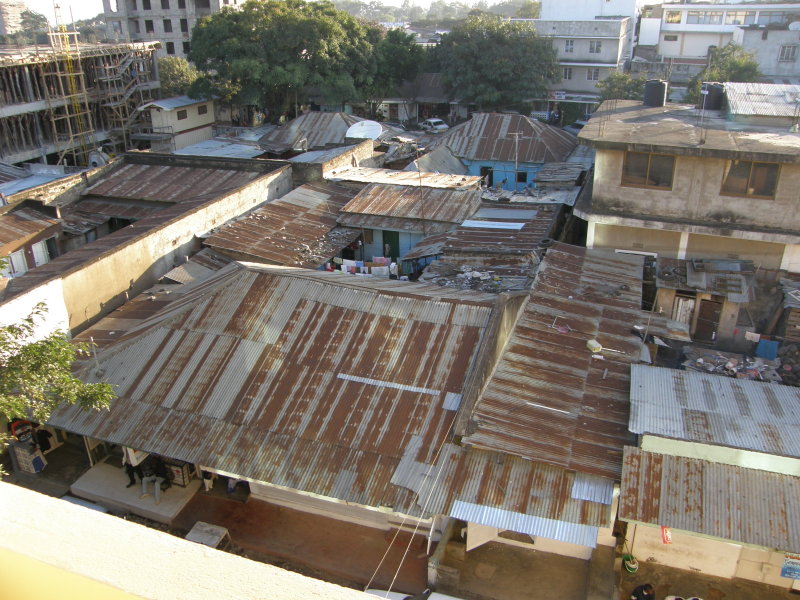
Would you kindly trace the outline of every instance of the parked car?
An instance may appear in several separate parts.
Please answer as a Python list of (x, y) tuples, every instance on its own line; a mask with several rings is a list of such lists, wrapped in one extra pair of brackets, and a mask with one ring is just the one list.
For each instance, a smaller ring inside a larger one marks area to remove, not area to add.
[(446, 131), (450, 128), (443, 120), (436, 118), (431, 118), (425, 120), (421, 122), (419, 126), (421, 130), (428, 131), (433, 132), (433, 133)]

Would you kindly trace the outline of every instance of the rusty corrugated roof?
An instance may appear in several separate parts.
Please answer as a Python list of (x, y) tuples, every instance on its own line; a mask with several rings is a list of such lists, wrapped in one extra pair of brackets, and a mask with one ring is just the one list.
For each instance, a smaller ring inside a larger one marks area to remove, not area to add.
[[(439, 138), (440, 143), (447, 145), (455, 156), (469, 160), (482, 160), (527, 163), (564, 162), (577, 144), (577, 139), (569, 133), (526, 116), (516, 114), (474, 113), (470, 120), (454, 127)], [(513, 134), (519, 134), (518, 140)]]
[(110, 200), (106, 200), (99, 198), (86, 198), (73, 205), (69, 205), (64, 212), (77, 213), (84, 216), (89, 215), (99, 215), (133, 220), (137, 220), (145, 217), (163, 208), (163, 204), (157, 205)]
[(731, 541), (790, 552), (800, 552), (800, 526), (797, 516), (800, 512), (800, 477), (694, 459), (647, 452), (635, 447), (625, 447), (620, 495), (619, 519), (667, 527)]
[(358, 193), (355, 198), (343, 207), (338, 222), (343, 225), (354, 227), (369, 227), (389, 229), (435, 232), (434, 225), (438, 224), (444, 226), (445, 230), (459, 224), (480, 206), (480, 190), (458, 190), (411, 186), (376, 184), (370, 184)]
[[(301, 115), (288, 123), (269, 132), (259, 139), (259, 144), (270, 152), (279, 154), (294, 149), (317, 150), (344, 144), (346, 139), (347, 130), (356, 123), (366, 120), (363, 118), (341, 112), (322, 112), (312, 111)], [(382, 125), (383, 135), (393, 136), (400, 132)]]
[(205, 241), (206, 245), (221, 252), (230, 252), (235, 258), (288, 266), (316, 268), (359, 237), (360, 230), (337, 226), (337, 218), (340, 211), (358, 192), (353, 188), (326, 182), (302, 185), (281, 198), (270, 202), (243, 218), (221, 228)]
[[(607, 250), (591, 250), (556, 243), (547, 252), (540, 266), (532, 290), (493, 374), (476, 403), (469, 422), (464, 424), (464, 442), (583, 472), (618, 480), (621, 472), (622, 447), (635, 439), (628, 429), (630, 364), (639, 360), (642, 340), (631, 333), (632, 326), (647, 321), (641, 310), (642, 256), (616, 254)], [(605, 350), (594, 355), (587, 347), (588, 340), (597, 340)]]
[(90, 196), (120, 199), (139, 200), (173, 203), (208, 200), (243, 186), (263, 175), (263, 172), (234, 169), (207, 168), (186, 166), (128, 163), (89, 188), (86, 193)]
[(481, 178), (476, 176), (450, 174), (445, 172), (431, 172), (412, 170), (405, 170), (401, 171), (389, 169), (348, 166), (332, 170), (324, 174), (325, 179), (336, 181), (345, 181), (380, 184), (388, 184), (421, 186), (431, 188), (464, 189), (479, 189)]
[[(53, 414), (50, 422), (69, 431), (154, 452), (258, 480), (370, 506), (388, 506), (409, 514), (422, 514), (421, 502), (414, 490), (392, 482), (403, 458), (430, 465), (449, 432), (463, 388), (494, 308), (494, 297), (405, 282), (348, 277), (338, 274), (233, 263), (188, 291), (86, 364), (81, 376), (88, 381), (105, 380), (115, 384), (118, 395), (107, 412), (88, 412), (69, 406)], [(404, 452), (415, 435), (421, 440), (418, 450), (408, 457)]]
[(5, 256), (23, 246), (30, 240), (52, 228), (55, 233), (59, 225), (60, 221), (32, 208), (21, 208), (11, 212), (0, 215), (0, 257)]

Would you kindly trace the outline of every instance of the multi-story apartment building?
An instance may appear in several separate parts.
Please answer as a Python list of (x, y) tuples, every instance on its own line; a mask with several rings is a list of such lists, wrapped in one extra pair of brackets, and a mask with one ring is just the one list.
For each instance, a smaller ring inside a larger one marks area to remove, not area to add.
[(0, 35), (14, 34), (21, 29), (21, 17), (23, 12), (28, 10), (23, 0), (4, 0), (0, 5)]
[(76, 32), (51, 34), (52, 47), (7, 48), (0, 51), (0, 161), (13, 164), (31, 161), (53, 164), (88, 165), (90, 153), (108, 141), (118, 150), (129, 149), (131, 127), (142, 115), (136, 109), (151, 98), (160, 86), (154, 62), (155, 43), (128, 43), (79, 45)]
[(149, 41), (161, 42), (161, 47), (158, 51), (158, 58), (169, 56), (186, 57), (190, 50), (191, 33), (198, 19), (214, 14), (226, 6), (238, 7), (244, 0), (103, 0), (104, 15), (109, 39), (134, 42)]
[(631, 20), (626, 17), (612, 19), (598, 19), (589, 21), (543, 20), (533, 20), (539, 35), (551, 38), (559, 61), (559, 80), (550, 86), (547, 99), (540, 99), (540, 110), (551, 109), (554, 103), (575, 103), (583, 105), (583, 114), (590, 114), (599, 100), (597, 83), (605, 79), (609, 74), (623, 70), (631, 25)]

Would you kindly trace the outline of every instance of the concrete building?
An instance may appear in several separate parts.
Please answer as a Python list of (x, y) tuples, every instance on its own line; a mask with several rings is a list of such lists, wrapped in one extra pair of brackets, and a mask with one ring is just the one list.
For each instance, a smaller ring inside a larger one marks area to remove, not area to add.
[(136, 107), (151, 99), (160, 86), (154, 60), (156, 45), (151, 43), (78, 44), (76, 32), (51, 34), (51, 47), (7, 48), (0, 50), (0, 134), (0, 160), (11, 164), (33, 161), (52, 164), (85, 165), (90, 163), (89, 155), (102, 145), (109, 144), (115, 152), (129, 148), (131, 130), (137, 118)]
[(794, 24), (780, 27), (773, 25), (769, 27), (757, 26), (739, 27), (734, 31), (732, 41), (741, 46), (747, 51), (753, 54), (765, 79), (771, 80), (775, 83), (797, 83), (800, 79), (800, 33)]
[(190, 50), (190, 43), (192, 31), (198, 19), (218, 12), (225, 7), (237, 7), (243, 0), (103, 0), (103, 8), (108, 38), (121, 41), (147, 42), (160, 42), (161, 46), (158, 51), (158, 57), (173, 56), (186, 57)]
[(131, 136), (133, 140), (149, 140), (152, 151), (165, 152), (172, 152), (209, 139), (213, 136), (212, 127), (215, 121), (214, 104), (212, 100), (197, 100), (183, 96), (149, 102), (136, 110), (148, 112), (148, 125), (143, 125)]
[[(800, 141), (787, 124), (780, 127), (731, 120), (718, 110), (707, 110), (702, 114), (691, 105), (647, 106), (640, 102), (621, 100), (605, 104), (579, 135), (579, 139), (597, 150), (592, 193), (579, 200), (574, 213), (588, 222), (587, 246), (650, 254), (677, 259), (701, 258), (750, 259), (762, 270), (800, 271), (800, 217), (794, 207), (800, 182)], [(764, 109), (774, 113), (776, 107), (769, 105)]]
[(21, 27), (21, 17), (23, 12), (27, 10), (24, 0), (4, 0), (0, 5), (0, 35), (6, 35), (15, 33), (19, 31)]
[(591, 114), (600, 99), (597, 89), (597, 83), (607, 78), (610, 74), (623, 71), (625, 64), (631, 53), (631, 34), (633, 21), (626, 17), (611, 19), (600, 19), (581, 21), (533, 20), (537, 33), (542, 36), (551, 38), (558, 57), (560, 80), (550, 86), (548, 97), (539, 101), (538, 110), (552, 110), (558, 103), (576, 103), (582, 105), (584, 114)]

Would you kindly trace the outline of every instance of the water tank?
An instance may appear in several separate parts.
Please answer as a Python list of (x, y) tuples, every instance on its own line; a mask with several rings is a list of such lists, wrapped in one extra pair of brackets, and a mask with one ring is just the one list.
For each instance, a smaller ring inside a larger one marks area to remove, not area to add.
[[(724, 86), (722, 83), (714, 82), (704, 82), (701, 89), (702, 96), (700, 105), (697, 107), (716, 111), (721, 110), (724, 93)], [(702, 97), (705, 98), (704, 103)]]
[(667, 97), (667, 82), (662, 80), (649, 80), (645, 82), (644, 95), (644, 104), (647, 106), (651, 106), (656, 107), (665, 105)]

